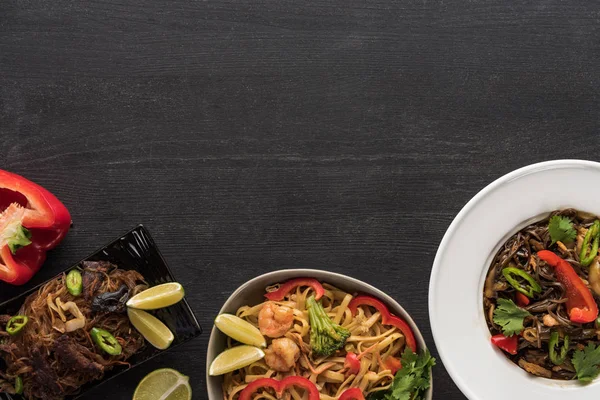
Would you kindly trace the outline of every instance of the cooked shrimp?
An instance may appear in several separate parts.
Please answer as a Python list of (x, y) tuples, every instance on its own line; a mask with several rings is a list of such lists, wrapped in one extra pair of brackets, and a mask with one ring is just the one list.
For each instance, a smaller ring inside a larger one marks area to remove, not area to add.
[(265, 363), (272, 369), (281, 372), (286, 372), (293, 368), (300, 355), (300, 350), (294, 341), (288, 338), (282, 338), (273, 340), (270, 346), (265, 351)]
[(266, 302), (263, 306), (258, 315), (258, 321), (260, 332), (264, 335), (273, 338), (277, 338), (283, 336), (292, 326), (294, 318), (293, 309), (283, 306), (279, 306), (272, 302)]

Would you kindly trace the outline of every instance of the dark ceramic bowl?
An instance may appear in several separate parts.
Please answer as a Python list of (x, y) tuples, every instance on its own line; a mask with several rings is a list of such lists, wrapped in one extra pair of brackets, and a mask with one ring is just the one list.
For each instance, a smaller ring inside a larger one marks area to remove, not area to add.
[[(136, 270), (142, 274), (150, 286), (176, 281), (149, 233), (144, 226), (140, 225), (81, 261), (108, 261), (123, 269), (130, 270)], [(174, 340), (169, 350), (200, 335), (202, 331), (193, 312), (185, 299), (182, 301), (170, 307), (152, 311), (155, 316), (165, 323), (174, 334)], [(129, 358), (130, 366), (116, 367), (105, 373), (104, 378), (84, 385), (78, 395), (65, 397), (70, 400), (78, 398), (93, 388), (98, 386), (136, 366), (168, 350), (159, 350), (147, 344), (142, 351)], [(26, 297), (37, 290), (55, 277), (12, 299), (0, 304), (0, 314), (14, 314), (19, 310)], [(0, 399), (6, 400), (20, 397), (0, 393)], [(3, 362), (0, 362), (0, 368), (4, 367)], [(66, 271), (80, 264), (69, 267)]]

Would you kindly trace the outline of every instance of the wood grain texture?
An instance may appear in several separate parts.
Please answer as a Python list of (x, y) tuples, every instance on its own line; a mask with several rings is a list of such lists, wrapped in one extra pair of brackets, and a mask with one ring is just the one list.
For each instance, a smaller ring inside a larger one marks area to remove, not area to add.
[[(453, 217), (470, 198), (494, 178), (529, 163), (556, 158), (599, 159), (600, 5), (597, 1), (480, 1), (476, 2), (357, 0), (168, 1), (84, 0), (4, 0), (0, 6), (0, 167), (25, 175), (53, 191), (71, 210), (75, 226), (61, 247), (50, 254), (46, 267), (31, 284), (43, 281), (139, 223), (147, 225), (173, 269), (207, 333), (220, 306), (235, 288), (257, 274), (285, 267), (323, 268), (361, 278), (392, 295), (412, 314), (435, 354), (428, 318), (427, 291), (430, 270), (437, 246)], [(205, 399), (206, 335), (119, 378), (111, 388), (119, 388), (113, 399), (129, 399), (139, 379), (157, 367), (170, 366), (192, 376), (195, 398)], [(440, 364), (435, 369), (435, 399), (464, 399)], [(10, 298), (18, 290), (1, 286), (0, 299)], [(106, 387), (88, 396), (89, 400), (106, 398)]]

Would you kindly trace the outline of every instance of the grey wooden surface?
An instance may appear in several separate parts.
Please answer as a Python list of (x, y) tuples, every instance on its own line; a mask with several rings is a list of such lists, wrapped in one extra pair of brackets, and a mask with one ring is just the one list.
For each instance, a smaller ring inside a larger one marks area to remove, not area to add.
[[(595, 1), (432, 1), (280, 0), (238, 1), (4, 0), (0, 5), (0, 167), (24, 175), (53, 191), (71, 210), (75, 226), (32, 284), (41, 282), (137, 224), (146, 224), (186, 291), (206, 333), (218, 309), (235, 287), (261, 273), (285, 267), (312, 267), (345, 273), (373, 284), (396, 298), (413, 316), (435, 354), (428, 318), (427, 293), (430, 269), (439, 241), (455, 214), (481, 188), (504, 173), (533, 162), (559, 158), (599, 159), (599, 3)], [(129, 399), (138, 380), (157, 367), (170, 366), (192, 376), (195, 399), (205, 399), (205, 333), (201, 338), (140, 367), (85, 398)], [(435, 399), (464, 399), (439, 362), (435, 370)], [(1, 285), (0, 300), (14, 295), (19, 290)]]

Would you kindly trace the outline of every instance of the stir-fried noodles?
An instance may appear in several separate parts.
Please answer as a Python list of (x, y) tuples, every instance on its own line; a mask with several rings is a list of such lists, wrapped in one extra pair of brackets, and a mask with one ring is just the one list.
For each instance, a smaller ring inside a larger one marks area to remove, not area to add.
[[(0, 316), (0, 354), (7, 364), (1, 373), (0, 392), (15, 393), (15, 380), (21, 380), (24, 397), (28, 399), (61, 399), (65, 396), (76, 393), (84, 383), (103, 378), (104, 372), (118, 365), (127, 365), (127, 359), (144, 346), (144, 339), (131, 325), (125, 312), (125, 301), (147, 287), (142, 276), (138, 272), (119, 269), (107, 262), (85, 262), (81, 274), (83, 281), (83, 293), (75, 297), (67, 290), (65, 274), (44, 285), (36, 292), (27, 297), (17, 315), (29, 318), (27, 323), (18, 334), (11, 335), (5, 328), (11, 316)], [(123, 350), (117, 355), (106, 354), (94, 341), (89, 332), (94, 328), (105, 330), (115, 337)]]
[[(494, 257), (486, 279), (483, 298), (485, 314), (492, 337), (492, 341), (515, 363), (529, 373), (546, 378), (567, 380), (576, 378), (585, 381), (595, 377), (599, 360), (595, 361), (600, 334), (596, 319), (598, 315), (597, 297), (600, 293), (600, 267), (598, 253), (598, 241), (600, 237), (600, 223), (597, 216), (571, 209), (554, 211), (549, 217), (525, 227), (508, 239)], [(582, 367), (584, 358), (591, 365), (593, 374), (588, 374)]]
[[(382, 315), (377, 309), (364, 304), (358, 306), (353, 314), (349, 306), (355, 296), (328, 284), (323, 284), (324, 292), (320, 302), (328, 318), (340, 328), (332, 334), (337, 335), (342, 339), (335, 348), (329, 342), (322, 346), (329, 346), (330, 355), (320, 355), (311, 340), (311, 325), (321, 324), (308, 310), (312, 307), (317, 307), (312, 296), (312, 289), (299, 286), (278, 301), (266, 301), (260, 304), (244, 306), (237, 310), (236, 315), (258, 328), (267, 339), (266, 355), (264, 359), (225, 375), (223, 383), (224, 400), (236, 400), (248, 384), (262, 378), (273, 378), (279, 381), (291, 376), (305, 377), (317, 386), (321, 400), (337, 399), (347, 388), (359, 388), (365, 397), (370, 393), (388, 390), (399, 367), (399, 358), (405, 347), (406, 337), (396, 326), (382, 324)], [(255, 399), (277, 399), (275, 392), (266, 389), (256, 393)], [(286, 398), (303, 399), (302, 389), (290, 388), (285, 394)], [(355, 354), (359, 364), (352, 372), (345, 357), (351, 353)], [(228, 349), (237, 344), (228, 337)], [(271, 293), (280, 286), (266, 288)]]

